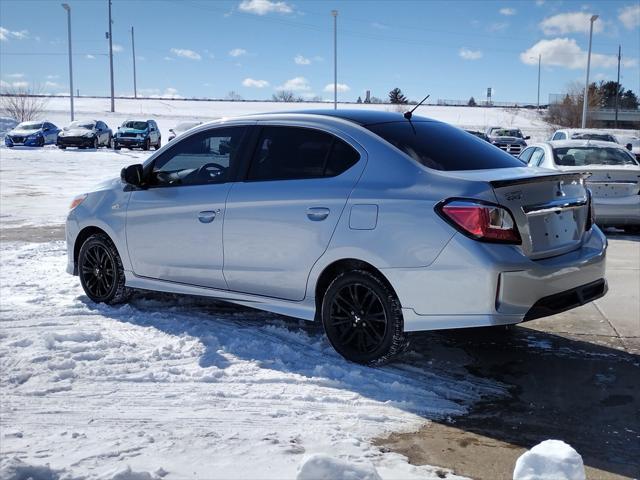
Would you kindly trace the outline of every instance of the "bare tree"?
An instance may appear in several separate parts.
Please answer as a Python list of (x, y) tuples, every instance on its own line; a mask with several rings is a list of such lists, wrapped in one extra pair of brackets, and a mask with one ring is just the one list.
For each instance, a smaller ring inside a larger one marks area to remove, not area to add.
[(272, 100), (275, 102), (293, 102), (302, 101), (301, 97), (296, 97), (292, 91), (286, 90), (281, 90), (272, 95)]
[(35, 120), (42, 115), (48, 103), (48, 98), (41, 95), (41, 93), (37, 88), (19, 87), (7, 87), (2, 89), (0, 96), (0, 113), (4, 116), (12, 118), (19, 122)]
[[(584, 97), (582, 87), (577, 83), (572, 83), (567, 89), (567, 91), (562, 101), (549, 106), (545, 119), (551, 124), (564, 127), (581, 127), (583, 100)], [(601, 97), (595, 84), (589, 85), (589, 92), (588, 111), (597, 108), (601, 103)], [(592, 126), (593, 122), (587, 117), (587, 126)]]
[(226, 96), (226, 100), (235, 101), (242, 101), (243, 99), (243, 97), (236, 92), (234, 91), (229, 91)]

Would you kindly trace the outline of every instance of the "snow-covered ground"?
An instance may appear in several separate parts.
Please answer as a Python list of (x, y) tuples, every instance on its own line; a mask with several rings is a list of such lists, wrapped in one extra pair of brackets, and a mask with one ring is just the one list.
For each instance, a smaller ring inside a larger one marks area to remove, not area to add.
[[(304, 324), (263, 313), (218, 305), (208, 300), (153, 294), (135, 296), (130, 306), (112, 307), (93, 304), (84, 296), (77, 278), (65, 274), (65, 244), (59, 239), (30, 238), (34, 226), (62, 226), (70, 199), (101, 179), (117, 176), (122, 166), (143, 161), (148, 152), (8, 148), (0, 147), (0, 228), (15, 233), (0, 245), (0, 478), (107, 478), (117, 480), (160, 478), (291, 478), (308, 478), (309, 472), (344, 470), (389, 478), (439, 478), (435, 468), (410, 466), (404, 457), (373, 447), (370, 440), (390, 432), (416, 429), (430, 419), (441, 419), (463, 414), (482, 397), (505, 395), (503, 386), (467, 373), (463, 361), (450, 362), (429, 351), (409, 353), (402, 362), (379, 369), (365, 368), (346, 362), (334, 352), (322, 334)], [(166, 125), (180, 121), (166, 117)]]

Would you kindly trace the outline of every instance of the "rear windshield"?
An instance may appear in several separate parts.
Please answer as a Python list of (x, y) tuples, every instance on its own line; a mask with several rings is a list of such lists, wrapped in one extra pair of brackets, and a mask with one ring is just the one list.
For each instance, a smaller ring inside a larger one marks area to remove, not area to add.
[(587, 133), (574, 133), (571, 137), (572, 139), (593, 140), (597, 140), (611, 142), (615, 142), (613, 136), (607, 134)]
[(366, 125), (364, 126), (421, 164), (432, 169), (448, 171), (465, 170), (476, 170), (500, 168), (522, 167), (522, 162), (487, 142), (449, 125), (437, 122), (414, 122), (404, 121)]
[(619, 148), (587, 147), (566, 147), (564, 148), (558, 148), (554, 149), (555, 161), (557, 165), (564, 166), (612, 165), (637, 165), (636, 161), (631, 154), (624, 150)]
[(143, 121), (126, 121), (122, 126), (122, 127), (127, 128), (139, 130), (143, 130), (147, 129), (148, 125), (148, 123)]

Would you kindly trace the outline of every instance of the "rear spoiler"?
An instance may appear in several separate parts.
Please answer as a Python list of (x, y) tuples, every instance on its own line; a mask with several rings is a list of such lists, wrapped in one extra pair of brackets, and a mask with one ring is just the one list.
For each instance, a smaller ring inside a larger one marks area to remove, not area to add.
[(563, 173), (547, 175), (543, 174), (529, 177), (489, 181), (490, 185), (495, 188), (507, 187), (516, 185), (536, 183), (547, 181), (564, 181), (564, 182), (580, 180), (584, 180), (593, 174), (589, 172), (577, 172), (573, 173)]

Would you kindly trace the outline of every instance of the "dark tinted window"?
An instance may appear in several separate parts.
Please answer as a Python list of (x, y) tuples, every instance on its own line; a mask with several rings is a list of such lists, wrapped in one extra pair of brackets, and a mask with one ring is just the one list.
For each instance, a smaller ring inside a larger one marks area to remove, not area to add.
[(164, 186), (194, 185), (216, 183), (223, 183), (231, 179), (231, 172), (236, 166), (239, 151), (246, 128), (242, 126), (216, 129), (194, 135), (178, 141), (174, 146), (155, 161), (148, 180), (151, 185)]
[(516, 167), (522, 167), (522, 163), (516, 158), (506, 153), (487, 142), (482, 140), (454, 127), (438, 122), (415, 122), (403, 121), (370, 125), (364, 126), (399, 149), (418, 162), (427, 167), (438, 170), (469, 170)]
[(564, 133), (560, 132), (556, 132), (553, 137), (553, 140), (558, 140), (565, 139), (566, 137), (566, 135)]
[(290, 127), (264, 127), (251, 163), (248, 180), (275, 180), (317, 178), (324, 176), (334, 137), (327, 133), (310, 129)]
[(339, 175), (341, 174), (353, 166), (360, 158), (359, 153), (353, 148), (340, 139), (335, 138), (329, 159), (325, 169), (324, 176), (330, 177)]

